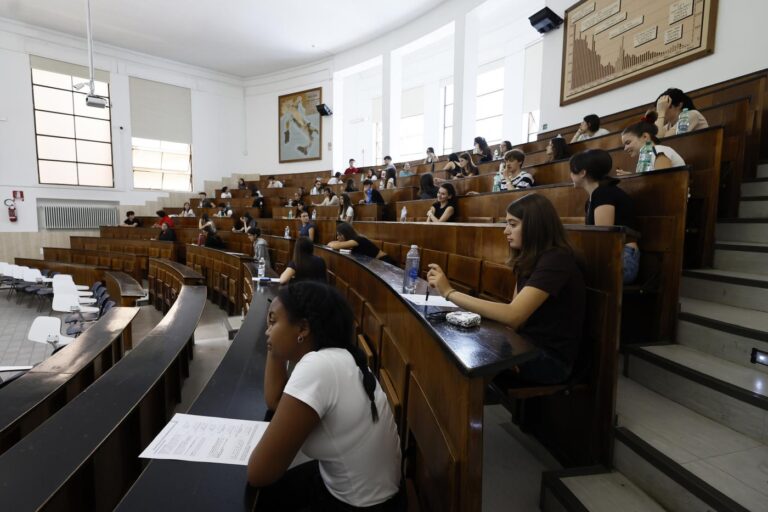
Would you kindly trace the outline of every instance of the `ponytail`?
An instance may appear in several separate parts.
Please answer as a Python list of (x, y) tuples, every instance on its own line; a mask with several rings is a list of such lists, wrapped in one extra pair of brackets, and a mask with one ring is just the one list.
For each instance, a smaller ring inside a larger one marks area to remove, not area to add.
[(363, 379), (362, 381), (363, 387), (370, 401), (370, 404), (372, 419), (374, 423), (378, 422), (379, 417), (374, 394), (376, 388), (377, 382), (375, 377), (368, 366), (365, 354), (359, 347), (353, 346), (348, 346), (347, 349), (353, 357), (362, 375)]
[(640, 138), (645, 132), (649, 135), (654, 144), (659, 144), (660, 142), (656, 135), (658, 134), (658, 128), (655, 124), (658, 118), (658, 113), (654, 110), (649, 110), (641, 117), (639, 121), (629, 125), (623, 130), (622, 134), (632, 134)]

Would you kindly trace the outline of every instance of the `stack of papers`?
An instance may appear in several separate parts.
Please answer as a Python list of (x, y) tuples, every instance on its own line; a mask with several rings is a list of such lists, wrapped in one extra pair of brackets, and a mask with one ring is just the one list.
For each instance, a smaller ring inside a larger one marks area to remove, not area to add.
[(459, 307), (455, 304), (446, 300), (441, 295), (430, 295), (427, 300), (426, 295), (412, 294), (400, 294), (405, 298), (414, 304), (420, 306), (450, 307), (457, 308)]

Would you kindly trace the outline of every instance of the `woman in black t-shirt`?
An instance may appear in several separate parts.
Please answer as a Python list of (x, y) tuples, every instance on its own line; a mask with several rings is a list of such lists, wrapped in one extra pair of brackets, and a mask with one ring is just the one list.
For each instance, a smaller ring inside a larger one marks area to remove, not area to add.
[[(612, 166), (612, 158), (608, 152), (598, 149), (593, 149), (584, 151), (573, 156), (570, 161), (571, 178), (575, 186), (584, 189), (590, 197), (585, 205), (585, 224), (601, 226), (624, 226), (635, 229), (634, 207), (632, 199), (621, 189), (617, 185), (619, 180), (609, 176)], [(623, 284), (630, 284), (636, 280), (639, 269), (640, 252), (637, 242), (630, 242), (624, 245), (623, 258)]]
[(439, 265), (429, 264), (428, 281), (443, 297), (464, 309), (509, 326), (539, 349), (540, 353), (536, 358), (520, 365), (514, 369), (517, 378), (526, 382), (542, 384), (554, 384), (566, 381), (574, 369), (582, 339), (585, 310), (585, 284), (581, 267), (568, 240), (560, 219), (552, 203), (542, 195), (530, 194), (511, 203), (507, 208), (505, 235), (510, 245), (510, 264), (518, 280), (511, 303), (502, 303), (484, 300), (455, 291)]
[(365, 237), (358, 234), (350, 224), (340, 221), (337, 225), (337, 230), (336, 241), (329, 242), (328, 245), (331, 249), (350, 249), (352, 254), (367, 256), (390, 263), (395, 264), (393, 260), (384, 252), (379, 249), (375, 244)]
[(449, 222), (454, 221), (458, 217), (457, 212), (457, 204), (455, 188), (449, 183), (444, 183), (439, 188), (437, 195), (438, 201), (435, 202), (427, 213), (427, 222)]
[(327, 282), (326, 269), (325, 261), (321, 258), (313, 254), (314, 245), (310, 239), (305, 237), (299, 237), (296, 242), (294, 249), (293, 260), (288, 263), (287, 267), (280, 276), (280, 283), (285, 284), (292, 281), (313, 280)]
[(418, 195), (418, 199), (434, 199), (437, 197), (438, 187), (435, 186), (434, 181), (433, 175), (430, 173), (426, 173), (421, 175), (420, 180), (420, 187)]

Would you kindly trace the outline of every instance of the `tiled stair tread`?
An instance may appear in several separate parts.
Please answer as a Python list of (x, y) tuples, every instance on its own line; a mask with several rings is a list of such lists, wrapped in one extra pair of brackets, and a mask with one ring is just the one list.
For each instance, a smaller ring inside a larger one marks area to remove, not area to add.
[(617, 511), (628, 512), (661, 512), (665, 510), (622, 474), (616, 471), (608, 473), (568, 477), (561, 480), (590, 512), (613, 512)]
[(658, 356), (696, 371), (760, 396), (768, 398), (768, 375), (721, 359), (697, 350), (681, 345), (656, 345), (641, 348)]
[(749, 329), (760, 331), (768, 333), (768, 313), (762, 311), (740, 308), (712, 302), (698, 300), (684, 297), (680, 297), (681, 308), (682, 312), (687, 313)]
[(713, 269), (697, 269), (695, 270), (687, 270), (683, 272), (688, 275), (697, 275), (706, 276), (708, 275), (720, 277), (730, 277), (740, 279), (744, 279), (764, 282), (768, 285), (768, 276), (764, 275), (749, 273), (745, 273), (725, 270)]
[[(768, 249), (768, 243), (749, 242), (735, 241), (718, 240), (715, 244), (716, 249), (720, 248), (720, 246), (735, 246), (748, 248), (751, 247), (757, 247), (759, 248)], [(725, 248), (721, 250), (729, 250)]]
[(701, 415), (627, 378), (620, 377), (618, 382), (617, 409), (619, 426), (627, 428), (658, 450), (680, 464), (692, 462), (703, 459), (761, 447), (762, 443)]
[(687, 463), (681, 466), (750, 511), (768, 511), (768, 465), (768, 447), (759, 448)]

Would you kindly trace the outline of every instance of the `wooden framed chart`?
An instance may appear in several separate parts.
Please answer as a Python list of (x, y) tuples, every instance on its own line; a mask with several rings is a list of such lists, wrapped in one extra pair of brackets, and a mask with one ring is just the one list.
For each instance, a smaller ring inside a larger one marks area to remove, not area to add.
[(710, 54), (714, 51), (717, 8), (717, 0), (583, 0), (565, 11), (565, 21), (560, 105), (569, 104), (623, 85), (661, 71)]
[(318, 104), (322, 103), (322, 87), (279, 96), (278, 103), (279, 162), (283, 163), (316, 160), (320, 160), (322, 156), (322, 119), (316, 108)]

